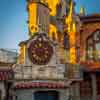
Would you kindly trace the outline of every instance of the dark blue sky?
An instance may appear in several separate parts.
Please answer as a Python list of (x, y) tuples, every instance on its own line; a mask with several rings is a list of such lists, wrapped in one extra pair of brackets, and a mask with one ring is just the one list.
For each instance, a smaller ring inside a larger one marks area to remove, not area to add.
[[(5, 48), (18, 49), (18, 44), (21, 40), (25, 40), (28, 39), (28, 30), (26, 22), (27, 20), (26, 2), (26, 1), (27, 0), (0, 0), (0, 48)], [(80, 6), (84, 6), (87, 14), (96, 13), (100, 13), (100, 0), (75, 0), (76, 2), (76, 12), (79, 12)]]

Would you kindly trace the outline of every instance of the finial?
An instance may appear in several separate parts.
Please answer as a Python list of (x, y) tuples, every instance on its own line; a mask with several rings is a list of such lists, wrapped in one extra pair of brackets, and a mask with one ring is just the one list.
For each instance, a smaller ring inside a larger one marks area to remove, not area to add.
[(70, 6), (69, 17), (71, 17), (72, 19), (73, 9), (73, 0), (71, 0)]
[(86, 8), (82, 7), (80, 9), (80, 15), (85, 15), (85, 9)]

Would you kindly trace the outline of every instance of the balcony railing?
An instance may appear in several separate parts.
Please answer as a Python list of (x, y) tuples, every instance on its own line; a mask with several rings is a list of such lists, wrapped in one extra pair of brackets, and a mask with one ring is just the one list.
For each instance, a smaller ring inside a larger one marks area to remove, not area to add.
[(76, 64), (78, 65), (67, 64), (63, 64), (56, 66), (40, 66), (42, 67), (36, 66), (28, 66), (20, 64), (17, 64), (13, 66), (15, 74), (15, 79), (20, 79), (18, 80), (23, 79), (38, 79), (47, 80), (45, 79), (50, 80), (70, 80), (68, 79), (74, 80), (72, 79), (77, 80), (75, 79), (80, 80), (82, 78), (81, 75), (80, 69), (80, 65)]

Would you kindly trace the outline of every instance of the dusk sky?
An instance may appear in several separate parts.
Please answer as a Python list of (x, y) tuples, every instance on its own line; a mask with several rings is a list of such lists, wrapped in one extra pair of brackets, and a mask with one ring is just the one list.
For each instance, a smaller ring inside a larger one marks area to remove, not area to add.
[[(0, 48), (19, 49), (18, 48), (18, 46), (19, 42), (24, 40), (28, 39), (28, 31), (27, 24), (26, 22), (28, 18), (27, 17), (26, 4), (26, 0), (0, 0)], [(75, 0), (76, 2), (76, 12), (79, 12), (80, 6), (84, 6), (86, 11), (86, 14), (99, 13), (100, 13), (100, 0)]]

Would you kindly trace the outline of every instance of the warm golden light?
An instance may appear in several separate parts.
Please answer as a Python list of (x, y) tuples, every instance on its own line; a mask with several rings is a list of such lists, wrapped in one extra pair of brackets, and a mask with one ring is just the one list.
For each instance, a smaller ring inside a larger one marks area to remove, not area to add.
[(76, 62), (76, 49), (75, 44), (76, 46), (76, 24), (73, 19), (73, 1), (71, 1), (69, 14), (68, 17), (67, 16), (65, 21), (68, 26), (68, 30), (70, 43), (70, 63), (75, 64)]
[(50, 24), (49, 31), (49, 37), (53, 39), (53, 34), (55, 37), (56, 40), (57, 38), (57, 30), (56, 26), (55, 26), (52, 24)]
[(29, 11), (29, 27), (30, 35), (33, 36), (36, 31), (37, 33), (37, 21), (36, 23), (37, 19), (37, 4), (36, 3), (32, 3), (28, 5)]
[(19, 53), (19, 57), (18, 62), (20, 64), (24, 64), (25, 59), (25, 55), (26, 47), (23, 43), (20, 47)]
[(56, 14), (56, 7), (58, 3), (59, 5), (60, 0), (47, 0), (47, 2), (49, 6), (49, 7), (51, 10), (50, 15), (55, 16)]
[(73, 15), (73, 2), (71, 2), (70, 7), (70, 9), (68, 17), (67, 16), (65, 21), (68, 26), (68, 30), (69, 34), (72, 28)]
[(75, 48), (76, 44), (76, 33), (75, 35), (76, 31), (76, 28), (75, 23), (73, 23), (72, 28), (72, 32), (70, 32), (70, 38), (69, 36), (70, 40), (70, 63), (71, 63), (75, 64), (76, 62), (76, 57), (77, 59), (76, 54), (76, 46)]

